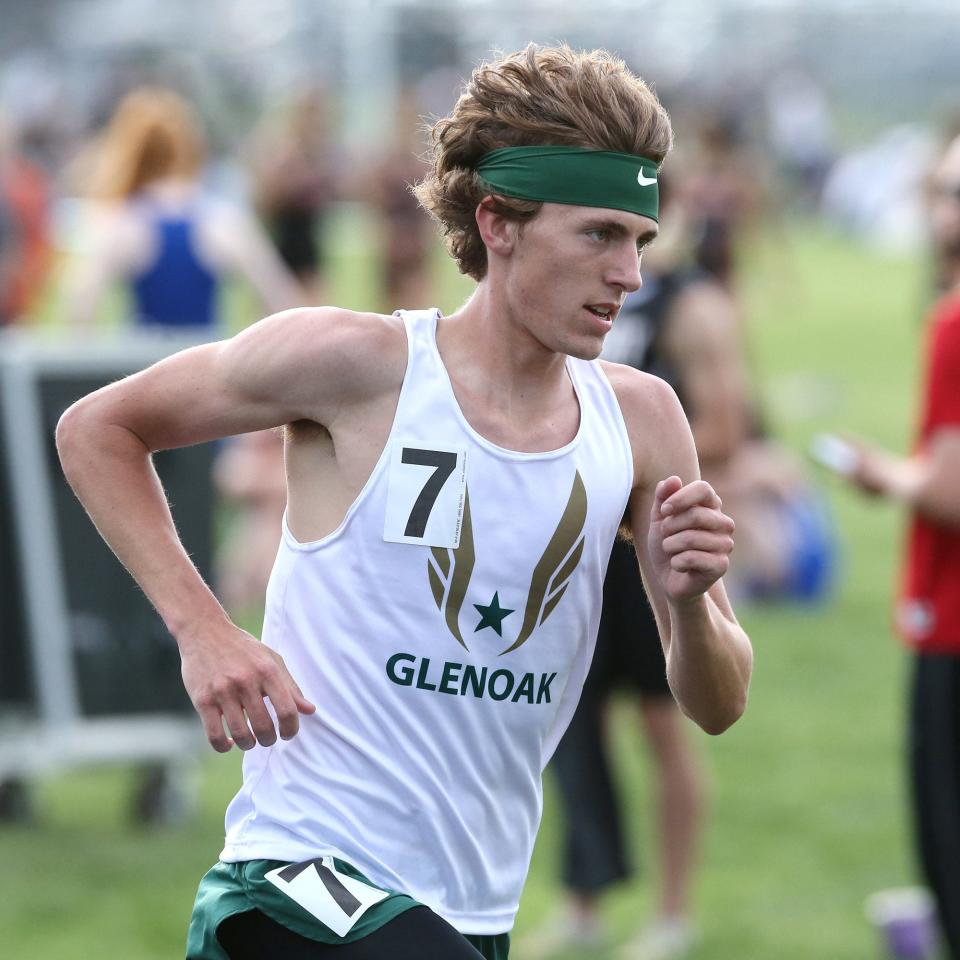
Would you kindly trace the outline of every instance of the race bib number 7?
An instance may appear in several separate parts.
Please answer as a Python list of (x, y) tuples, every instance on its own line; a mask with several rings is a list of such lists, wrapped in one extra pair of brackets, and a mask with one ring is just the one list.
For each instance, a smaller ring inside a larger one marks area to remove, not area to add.
[(411, 445), (402, 441), (393, 441), (388, 478), (388, 493), (384, 532), (384, 539), (389, 542), (407, 543), (438, 547), (455, 548), (459, 546), (466, 491), (466, 450), (461, 448)]
[(332, 857), (327, 856), (318, 859), (295, 864), (267, 872), (263, 877), (341, 937), (345, 936), (367, 910), (388, 897), (388, 893), (337, 871)]

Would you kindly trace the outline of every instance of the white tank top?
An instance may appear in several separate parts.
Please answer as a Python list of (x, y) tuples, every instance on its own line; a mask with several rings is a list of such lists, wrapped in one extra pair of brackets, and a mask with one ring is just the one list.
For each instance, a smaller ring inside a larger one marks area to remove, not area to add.
[(244, 784), (227, 810), (224, 861), (266, 858), (294, 862), (330, 854), (350, 862), (375, 884), (410, 894), (466, 934), (499, 934), (512, 928), (542, 811), (541, 773), (571, 719), (592, 657), (608, 556), (632, 486), (632, 450), (617, 399), (598, 363), (568, 358), (566, 366), (580, 404), (580, 424), (575, 439), (560, 449), (539, 453), (511, 452), (484, 439), (466, 422), (435, 344), (438, 310), (403, 313), (409, 346), (408, 364), (388, 442), (371, 475), (337, 530), (318, 542), (298, 543), (284, 521), (283, 538), (268, 589), (263, 641), (278, 651), (318, 712), (302, 718), (299, 736), (244, 755)]

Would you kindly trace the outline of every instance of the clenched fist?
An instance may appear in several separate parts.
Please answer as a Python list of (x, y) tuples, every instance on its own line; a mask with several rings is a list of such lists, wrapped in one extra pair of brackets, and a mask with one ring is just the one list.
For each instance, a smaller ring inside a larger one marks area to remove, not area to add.
[(727, 572), (733, 547), (734, 520), (722, 512), (721, 499), (707, 482), (699, 480), (684, 485), (679, 477), (672, 476), (657, 483), (650, 519), (648, 546), (655, 570), (665, 594), (672, 600), (692, 599), (703, 594)]

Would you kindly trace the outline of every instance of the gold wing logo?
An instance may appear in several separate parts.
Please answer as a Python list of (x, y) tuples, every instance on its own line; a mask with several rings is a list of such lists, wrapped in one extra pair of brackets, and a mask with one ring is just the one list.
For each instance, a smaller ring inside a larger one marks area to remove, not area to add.
[(433, 547), (428, 562), (428, 574), (433, 595), (438, 608), (444, 613), (447, 626), (453, 636), (465, 649), (469, 649), (463, 639), (459, 627), (459, 615), (472, 574), (475, 563), (475, 554), (469, 498), (469, 490), (466, 490), (460, 542), (458, 549)]
[[(528, 591), (522, 626), (515, 642), (500, 654), (509, 653), (521, 646), (556, 609), (581, 558), (584, 545), (583, 531), (587, 513), (587, 496), (581, 476), (577, 470), (564, 512), (533, 573)], [(465, 499), (460, 545), (456, 550), (433, 547), (428, 562), (428, 577), (437, 608), (444, 614), (446, 624), (451, 634), (465, 649), (469, 649), (462, 636), (459, 626), (459, 617), (476, 561), (468, 490)]]
[(555, 531), (534, 570), (528, 592), (523, 623), (516, 641), (501, 654), (509, 653), (522, 645), (541, 624), (545, 622), (555, 609), (566, 589), (570, 578), (582, 555), (584, 544), (583, 530), (587, 512), (587, 497), (581, 476), (577, 470), (566, 507)]

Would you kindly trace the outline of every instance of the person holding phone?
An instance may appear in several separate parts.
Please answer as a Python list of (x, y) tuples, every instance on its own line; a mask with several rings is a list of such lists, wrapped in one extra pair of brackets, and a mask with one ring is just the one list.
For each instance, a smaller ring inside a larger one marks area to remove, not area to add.
[(957, 480), (960, 475), (960, 140), (952, 140), (931, 178), (930, 216), (945, 289), (931, 311), (927, 332), (924, 384), (916, 442), (912, 455), (901, 457), (859, 440), (848, 440), (845, 447), (833, 441), (819, 445), (850, 483), (866, 494), (898, 501), (910, 510), (910, 526), (895, 620), (899, 632), (914, 654), (909, 720), (909, 755), (916, 843), (924, 875), (936, 898), (941, 926), (953, 960), (960, 958), (960, 485)]

